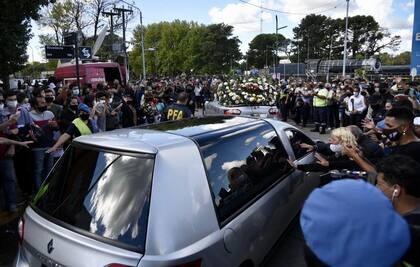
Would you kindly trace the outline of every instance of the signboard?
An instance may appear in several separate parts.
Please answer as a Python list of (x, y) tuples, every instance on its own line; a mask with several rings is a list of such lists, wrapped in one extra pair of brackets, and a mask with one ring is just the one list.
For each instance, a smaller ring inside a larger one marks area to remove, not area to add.
[(80, 47), (79, 48), (79, 57), (81, 60), (85, 60), (93, 58), (92, 57), (92, 48), (90, 47), (82, 46)]
[[(415, 0), (414, 15), (413, 32), (412, 43), (411, 64), (411, 73), (414, 74), (419, 75), (420, 73), (420, 0)], [(414, 72), (413, 69), (417, 69)]]
[(74, 57), (74, 50), (73, 46), (45, 46), (46, 59), (73, 59)]

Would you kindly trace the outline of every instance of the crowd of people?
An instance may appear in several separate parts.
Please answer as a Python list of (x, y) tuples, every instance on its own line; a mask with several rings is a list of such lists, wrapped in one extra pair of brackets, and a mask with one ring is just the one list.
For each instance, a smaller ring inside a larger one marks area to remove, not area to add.
[[(155, 79), (123, 85), (117, 80), (109, 84), (99, 84), (94, 88), (90, 85), (86, 85), (81, 90), (75, 85), (62, 86), (52, 80), (43, 84), (36, 83), (32, 86), (20, 86), (16, 89), (10, 90), (0, 90), (0, 180), (1, 210), (14, 213), (18, 210), (18, 206), (34, 196), (54, 164), (63, 153), (70, 141), (78, 136), (170, 120), (177, 120), (193, 117), (197, 109), (202, 107), (205, 100), (209, 98), (212, 79), (178, 77), (174, 78)], [(20, 191), (18, 195), (16, 188)]]
[[(356, 181), (324, 181), (327, 185), (314, 191), (305, 203), (301, 218), (301, 224), (307, 246), (305, 250), (309, 266), (390, 266), (399, 261), (416, 266), (420, 263), (415, 251), (419, 250), (420, 204), (420, 143), (418, 139), (420, 135), (420, 86), (398, 78), (368, 82), (364, 79), (342, 79), (326, 83), (292, 79), (274, 82), (277, 93), (276, 104), (279, 111), (279, 119), (286, 121), (292, 119), (303, 127), (314, 125), (313, 131), (322, 134), (330, 133), (329, 142), (312, 144), (292, 143), (299, 149), (316, 152), (316, 163), (304, 165), (289, 161), (294, 168), (302, 171), (325, 172), (336, 169), (346, 169), (374, 174), (376, 187)], [(34, 196), (54, 164), (71, 140), (78, 136), (170, 120), (179, 120), (195, 116), (207, 100), (217, 99), (216, 89), (227, 79), (221, 77), (179, 77), (152, 79), (123, 85), (117, 80), (110, 84), (86, 85), (81, 90), (75, 86), (63, 86), (54, 82), (15, 90), (0, 90), (0, 158), (2, 198), (2, 209), (11, 212), (16, 212), (20, 203)], [(340, 242), (348, 242), (339, 254), (330, 249), (328, 241), (336, 248)], [(383, 243), (373, 248), (368, 243), (358, 247), (359, 241)], [(344, 230), (343, 234), (334, 234), (332, 229)], [(359, 223), (363, 226), (358, 228), (350, 227)], [(332, 213), (338, 216), (330, 220)], [(375, 256), (381, 253), (388, 257)], [(16, 194), (17, 187), (21, 194)]]
[[(322, 187), (311, 193), (303, 208), (300, 221), (306, 243), (305, 252), (306, 259), (309, 266), (420, 266), (420, 258), (416, 252), (420, 250), (420, 130), (419, 106), (420, 96), (420, 86), (397, 78), (387, 81), (377, 81), (370, 83), (364, 80), (334, 81), (330, 83), (303, 83), (299, 81), (293, 81), (287, 85), (283, 85), (284, 89), (279, 104), (282, 119), (286, 121), (291, 117), (305, 128), (311, 119), (315, 127), (311, 131), (325, 134), (331, 129), (328, 142), (319, 142), (315, 144), (293, 143), (294, 148), (315, 151), (316, 162), (312, 164), (299, 164), (289, 161), (292, 166), (300, 171), (323, 172), (346, 169), (355, 172), (369, 174), (365, 177), (374, 184), (353, 180), (340, 176), (336, 180), (329, 176), (327, 180), (321, 180)], [(373, 180), (368, 179), (369, 175), (375, 175)]]

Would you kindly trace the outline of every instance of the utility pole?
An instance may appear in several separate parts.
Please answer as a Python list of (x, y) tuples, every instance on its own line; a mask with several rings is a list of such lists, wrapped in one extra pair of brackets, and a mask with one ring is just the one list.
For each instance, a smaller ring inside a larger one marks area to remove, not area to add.
[(262, 34), (263, 28), (263, 13), (262, 4), (262, 0), (260, 0), (260, 10), (261, 8), (260, 13), (260, 34)]
[(125, 85), (128, 81), (129, 74), (128, 71), (128, 60), (126, 42), (126, 13), (131, 14), (133, 13), (132, 9), (125, 9), (123, 5), (122, 8), (118, 8), (114, 7), (114, 10), (118, 12), (121, 16), (122, 14), (123, 35), (123, 43), (124, 57), (124, 61), (126, 70), (126, 74)]
[(111, 45), (113, 45), (114, 35), (114, 16), (118, 16), (119, 14), (120, 13), (112, 12), (113, 11), (105, 12), (106, 11), (102, 12), (103, 15), (107, 17), (110, 17), (110, 33), (111, 39), (110, 37)]
[(144, 35), (143, 20), (142, 13), (139, 9), (140, 14), (140, 18), (141, 34), (141, 40), (142, 58), (142, 64), (143, 76), (143, 80), (147, 79), (146, 78), (145, 58), (144, 47)]
[(300, 73), (300, 41), (298, 41), (298, 53), (297, 57), (298, 55), (297, 64), (298, 62), (297, 69), (297, 74), (299, 79)]
[(287, 26), (283, 26), (279, 28), (278, 25), (278, 17), (276, 14), (276, 36), (275, 51), (275, 55), (274, 72), (276, 79), (277, 77), (277, 73), (276, 68), (277, 64), (276, 60), (277, 62), (278, 45), (278, 30), (280, 30), (286, 28), (287, 28)]
[(348, 22), (349, 4), (349, 0), (346, 0), (347, 4), (346, 14), (345, 31), (344, 47), (343, 56), (343, 74), (342, 72), (343, 78), (345, 78), (346, 72), (346, 68), (347, 54), (347, 50), (348, 32)]
[(81, 91), (80, 82), (80, 78), (79, 61), (79, 53), (78, 36), (79, 32), (74, 32), (76, 33), (73, 33), (75, 48), (74, 52), (76, 61), (76, 75), (77, 85), (80, 93)]
[(276, 61), (277, 54), (278, 48), (278, 17), (277, 15), (275, 16), (276, 20), (276, 38), (275, 49), (274, 66), (274, 73), (275, 79), (277, 79), (276, 64), (277, 66)]
[(143, 76), (143, 80), (147, 79), (146, 78), (146, 73), (145, 60), (144, 41), (144, 35), (143, 20), (142, 13), (141, 9), (134, 5), (124, 0), (119, 0), (119, 2), (122, 2), (135, 9), (139, 11), (140, 15), (141, 36), (142, 55), (142, 60)]

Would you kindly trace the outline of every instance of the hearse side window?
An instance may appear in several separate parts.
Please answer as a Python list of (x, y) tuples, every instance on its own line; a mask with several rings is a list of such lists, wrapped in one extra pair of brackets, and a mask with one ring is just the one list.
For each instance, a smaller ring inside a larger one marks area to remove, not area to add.
[(279, 137), (271, 126), (265, 123), (259, 124), (233, 130), (213, 133), (201, 138), (197, 138), (202, 153), (209, 182), (213, 195), (219, 219), (222, 223), (236, 212), (251, 202), (262, 192), (268, 188), (274, 183), (284, 177), (290, 172), (291, 168), (287, 162), (288, 156)]
[(300, 159), (309, 153), (308, 152), (308, 151), (300, 146), (303, 143), (311, 145), (315, 144), (310, 138), (298, 131), (291, 129), (286, 129), (285, 132), (289, 140), (295, 155), (295, 159)]

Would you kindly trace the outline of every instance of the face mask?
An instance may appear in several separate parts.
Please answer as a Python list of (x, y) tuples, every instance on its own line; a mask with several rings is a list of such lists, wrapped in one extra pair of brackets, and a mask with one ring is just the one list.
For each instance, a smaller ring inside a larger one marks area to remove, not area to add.
[(398, 141), (402, 137), (402, 133), (400, 132), (399, 132), (398, 128), (393, 128), (395, 129), (384, 129), (383, 132), (387, 137), (390, 141), (394, 142)]
[(100, 100), (99, 103), (104, 104), (107, 102), (104, 100)]
[(0, 110), (3, 110), (4, 108), (4, 104), (2, 103), (0, 103)]
[(341, 153), (343, 149), (342, 145), (340, 144), (330, 144), (330, 150), (334, 152), (335, 153)]
[(354, 92), (354, 96), (357, 96), (355, 97), (359, 96), (359, 92)]
[(17, 106), (17, 100), (12, 100), (14, 101), (6, 101), (6, 105), (8, 108), (15, 109)]
[(55, 97), (53, 96), (46, 96), (45, 99), (47, 103), (52, 103), (54, 101)]
[(78, 107), (78, 105), (70, 105), (70, 109), (74, 111), (77, 111)]
[(109, 98), (109, 103), (112, 103), (113, 102), (113, 98)]
[(375, 92), (380, 92), (380, 88), (375, 88)]
[(130, 100), (125, 102), (129, 105), (133, 104), (133, 102), (134, 101)]
[(80, 114), (80, 119), (84, 121), (88, 120), (90, 115), (88, 114)]
[(74, 96), (78, 96), (79, 94), (79, 90), (77, 89), (78, 90), (74, 90), (72, 91)]

